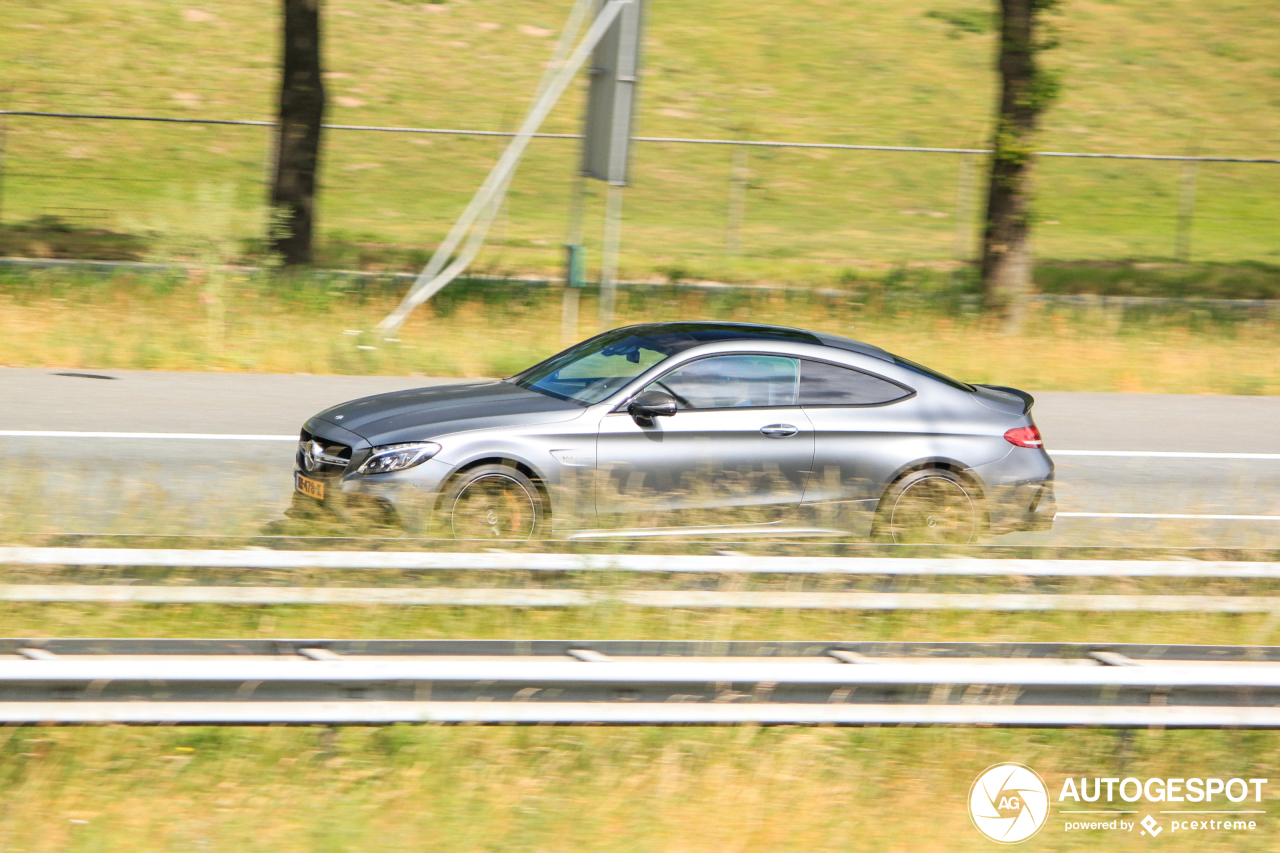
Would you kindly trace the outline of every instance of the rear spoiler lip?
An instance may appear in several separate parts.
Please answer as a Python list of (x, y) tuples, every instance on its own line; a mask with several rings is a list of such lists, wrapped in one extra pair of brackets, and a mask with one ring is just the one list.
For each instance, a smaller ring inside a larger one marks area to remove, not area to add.
[(1034, 404), (1034, 397), (1030, 394), (1021, 390), (1005, 386), (1000, 386), (983, 384), (976, 387), (980, 387), (1012, 394), (1022, 399), (1024, 404), (1023, 414), (1027, 414), (1031, 409)]

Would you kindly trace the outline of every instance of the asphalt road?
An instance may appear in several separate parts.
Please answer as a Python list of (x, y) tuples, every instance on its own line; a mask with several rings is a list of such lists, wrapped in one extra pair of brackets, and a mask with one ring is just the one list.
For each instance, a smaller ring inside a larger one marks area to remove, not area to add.
[[(0, 432), (174, 433), (281, 437), (277, 440), (161, 440), (133, 437), (0, 436), (0, 529), (40, 532), (206, 533), (216, 529), (249, 530), (277, 514), (288, 501), (293, 448), (289, 440), (308, 416), (329, 405), (359, 396), (453, 381), (421, 378), (54, 370), (0, 368)], [(1203, 516), (1280, 516), (1280, 460), (1111, 456), (1057, 456), (1060, 511), (1097, 515), (1063, 516), (1051, 534), (1019, 534), (1005, 540), (1062, 544), (1152, 544), (1280, 545), (1280, 521)], [(1195, 396), (1037, 392), (1034, 413), (1051, 451), (1280, 454), (1280, 397)], [(1115, 517), (1115, 513), (1180, 514), (1197, 518), (1143, 519)]]
[[(414, 377), (382, 377), (107, 371), (101, 372), (0, 368), (0, 429), (259, 434), (294, 434), (308, 417), (328, 405), (361, 396), (461, 380)], [(1051, 447), (1087, 450), (1127, 450), (1280, 453), (1280, 397), (1263, 397), (1035, 392), (1035, 417)]]

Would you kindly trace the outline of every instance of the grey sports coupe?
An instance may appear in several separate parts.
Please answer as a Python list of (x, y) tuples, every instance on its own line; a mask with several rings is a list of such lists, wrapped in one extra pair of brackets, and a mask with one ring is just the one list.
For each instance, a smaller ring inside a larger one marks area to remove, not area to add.
[(831, 335), (782, 327), (720, 322), (639, 324), (602, 333), (507, 379), (438, 386), (361, 398), (326, 410), (307, 421), (300, 435), (292, 516), (372, 520), (421, 535), (487, 539), (686, 535), (826, 535), (924, 543), (967, 543), (982, 535), (1051, 527), (1055, 512), (1052, 463), (1030, 414), (1032, 396), (1010, 388), (966, 384), (868, 344)]

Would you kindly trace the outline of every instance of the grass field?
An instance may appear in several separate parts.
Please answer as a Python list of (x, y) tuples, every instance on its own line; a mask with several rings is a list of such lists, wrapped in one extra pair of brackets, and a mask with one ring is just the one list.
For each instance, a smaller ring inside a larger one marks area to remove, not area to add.
[[(890, 5), (868, 1), (655, 3), (649, 9), (639, 134), (937, 146), (975, 146), (987, 137), (994, 88), (989, 4), (968, 0)], [(722, 147), (646, 143), (636, 146), (634, 187), (628, 191), (622, 272), (628, 278), (666, 277), (673, 268), (689, 278), (828, 283), (849, 267), (874, 269), (901, 262), (947, 263), (970, 253), (978, 198), (961, 191), (958, 156), (756, 148), (750, 153), (741, 255), (725, 251), (731, 153)], [(1280, 125), (1280, 71), (1271, 48), (1280, 29), (1273, 5), (1255, 0), (1210, 8), (1163, 0), (1072, 0), (1056, 17), (1062, 43), (1048, 58), (1064, 75), (1064, 97), (1045, 118), (1044, 150), (1271, 155)], [(56, 0), (17, 9), (0, 21), (0, 38), (17, 47), (0, 58), (0, 74), (11, 108), (262, 119), (271, 117), (277, 49), (275, 7), (245, 0), (209, 0), (193, 7), (156, 0)], [(414, 0), (334, 0), (325, 6), (332, 122), (509, 130), (516, 125), (569, 5), (565, 0), (418, 2)], [(167, 234), (198, 222), (209, 190), (233, 200), (232, 237), (247, 242), (260, 234), (267, 140), (262, 129), (12, 118), (8, 123), (3, 219), (19, 225), (47, 213), (133, 235)], [(497, 139), (334, 132), (324, 155), (320, 227), (333, 261), (380, 263), (389, 244), (420, 252), (434, 245), (499, 152)], [(1183, 170), (1178, 164), (1046, 159), (1039, 177), (1037, 252), (1053, 260), (1171, 258)], [(1276, 262), (1280, 166), (1206, 163), (1197, 170), (1193, 256), (1199, 260)], [(557, 268), (565, 232), (574, 147), (563, 140), (534, 144), (480, 267), (534, 273)], [(547, 130), (574, 131), (582, 105), (576, 92), (555, 111)], [(598, 257), (599, 189), (592, 187), (588, 232), (592, 258)]]
[[(970, 824), (965, 805), (974, 776), (996, 761), (1026, 762), (1044, 777), (1055, 799), (1065, 776), (1166, 777), (1198, 773), (1226, 778), (1276, 778), (1276, 733), (944, 730), (940, 729), (697, 729), (393, 728), (337, 731), (306, 729), (9, 729), (0, 734), (0, 788), (8, 805), (0, 819), (0, 842), (10, 851), (413, 851), (707, 851), (983, 851), (993, 847)], [(1027, 849), (1057, 851), (1149, 849), (1153, 841), (1134, 833), (1065, 832), (1057, 811)], [(1258, 851), (1275, 849), (1274, 819), (1262, 814), (1257, 832), (1167, 835), (1157, 841), (1164, 850)]]

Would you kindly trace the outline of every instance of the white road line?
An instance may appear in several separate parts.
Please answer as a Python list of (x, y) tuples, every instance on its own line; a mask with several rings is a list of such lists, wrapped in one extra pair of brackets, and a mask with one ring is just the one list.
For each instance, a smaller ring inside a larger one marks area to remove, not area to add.
[(1174, 520), (1219, 520), (1242, 521), (1267, 521), (1280, 522), (1280, 516), (1272, 515), (1197, 514), (1147, 513), (1076, 512), (1057, 512), (1055, 518), (1110, 518), (1133, 519)]
[[(157, 439), (169, 440), (242, 441), (298, 441), (297, 435), (172, 433), (148, 432), (68, 431), (44, 430), (0, 430), (0, 437), (29, 438), (83, 438), (144, 440)], [(1237, 453), (1123, 450), (1111, 451), (1095, 450), (1049, 450), (1051, 456), (1070, 457), (1159, 458), (1240, 460), (1280, 460), (1280, 453)]]
[(0, 437), (29, 438), (76, 438), (146, 440), (144, 439), (222, 441), (286, 441), (295, 442), (299, 440), (297, 435), (239, 434), (164, 433), (138, 432), (45, 431), (35, 430), (0, 430)]

